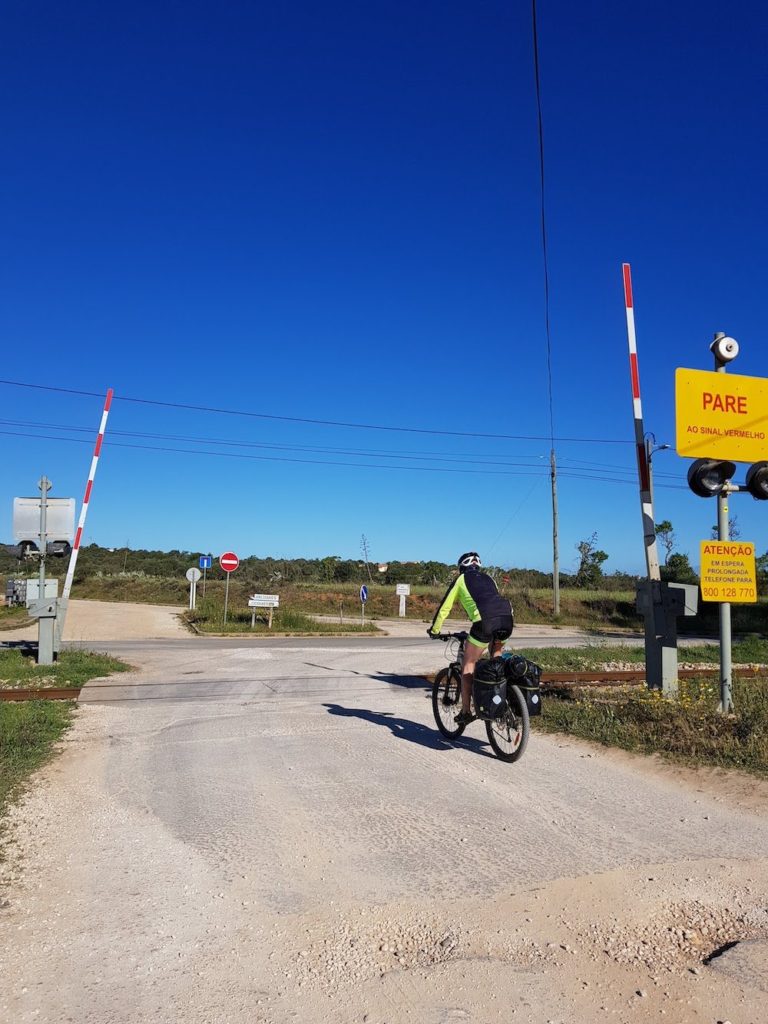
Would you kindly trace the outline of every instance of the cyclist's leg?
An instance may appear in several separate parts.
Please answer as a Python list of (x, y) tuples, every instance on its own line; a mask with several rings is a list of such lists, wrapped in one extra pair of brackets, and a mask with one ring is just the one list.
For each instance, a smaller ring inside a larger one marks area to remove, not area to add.
[(488, 640), (483, 632), (481, 623), (473, 623), (469, 637), (465, 644), (462, 666), (462, 711), (469, 713), (471, 709), (471, 703), (472, 685), (475, 666), (480, 657), (488, 645)]

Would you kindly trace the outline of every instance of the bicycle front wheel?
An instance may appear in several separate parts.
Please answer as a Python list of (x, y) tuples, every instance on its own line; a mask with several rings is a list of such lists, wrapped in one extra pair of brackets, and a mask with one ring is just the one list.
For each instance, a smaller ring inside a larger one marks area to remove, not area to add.
[(529, 715), (526, 702), (519, 688), (507, 683), (507, 707), (504, 714), (495, 719), (486, 721), (486, 728), (489, 741), (496, 755), (505, 762), (514, 762), (521, 757), (527, 745), (530, 729)]
[(447, 667), (440, 670), (436, 675), (432, 691), (432, 704), (434, 716), (438, 729), (443, 736), (449, 739), (456, 739), (463, 733), (465, 726), (455, 724), (455, 717), (461, 709), (461, 675), (452, 667)]

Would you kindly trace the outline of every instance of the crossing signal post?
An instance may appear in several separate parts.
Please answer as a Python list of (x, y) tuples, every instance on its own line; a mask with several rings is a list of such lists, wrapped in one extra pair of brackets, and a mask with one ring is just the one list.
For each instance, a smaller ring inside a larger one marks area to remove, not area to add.
[[(727, 366), (739, 353), (739, 343), (721, 332), (716, 334), (710, 348), (715, 360), (715, 373), (678, 369), (676, 374), (677, 450), (680, 455), (701, 454), (691, 465), (688, 472), (688, 485), (699, 498), (717, 497), (717, 531), (719, 545), (727, 545), (730, 541), (728, 495), (741, 492), (749, 493), (757, 500), (768, 500), (768, 461), (755, 461), (748, 469), (744, 485), (733, 484), (737, 466), (731, 457), (743, 462), (751, 461), (765, 452), (768, 433), (768, 380), (731, 375), (726, 382), (716, 376), (726, 373)], [(751, 574), (754, 583), (754, 545), (739, 545), (750, 552), (738, 552), (725, 563), (734, 575), (730, 585), (707, 585), (702, 568), (702, 594), (704, 600), (717, 600), (719, 604), (720, 638), (720, 710), (725, 713), (732, 712), (731, 601), (755, 601), (757, 595), (755, 586), (739, 586), (738, 572), (749, 574), (750, 564), (739, 565), (739, 557), (751, 559)], [(722, 584), (727, 568), (719, 566), (720, 577), (715, 582)]]

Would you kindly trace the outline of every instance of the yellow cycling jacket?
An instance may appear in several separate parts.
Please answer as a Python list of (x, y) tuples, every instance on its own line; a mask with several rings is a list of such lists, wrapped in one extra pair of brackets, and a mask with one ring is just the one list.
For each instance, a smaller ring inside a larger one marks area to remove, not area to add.
[(474, 567), (469, 567), (450, 585), (441, 603), (436, 612), (430, 628), (431, 633), (437, 634), (448, 617), (457, 599), (472, 623), (508, 615), (512, 612), (509, 601), (501, 596), (494, 581), (489, 575)]

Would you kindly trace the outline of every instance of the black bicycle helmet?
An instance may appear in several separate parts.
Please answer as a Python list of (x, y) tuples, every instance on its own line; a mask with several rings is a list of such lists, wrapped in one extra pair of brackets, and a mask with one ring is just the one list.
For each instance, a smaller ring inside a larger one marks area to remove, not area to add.
[(457, 562), (458, 567), (463, 570), (474, 566), (478, 568), (481, 566), (481, 561), (477, 552), (466, 552), (460, 556)]

